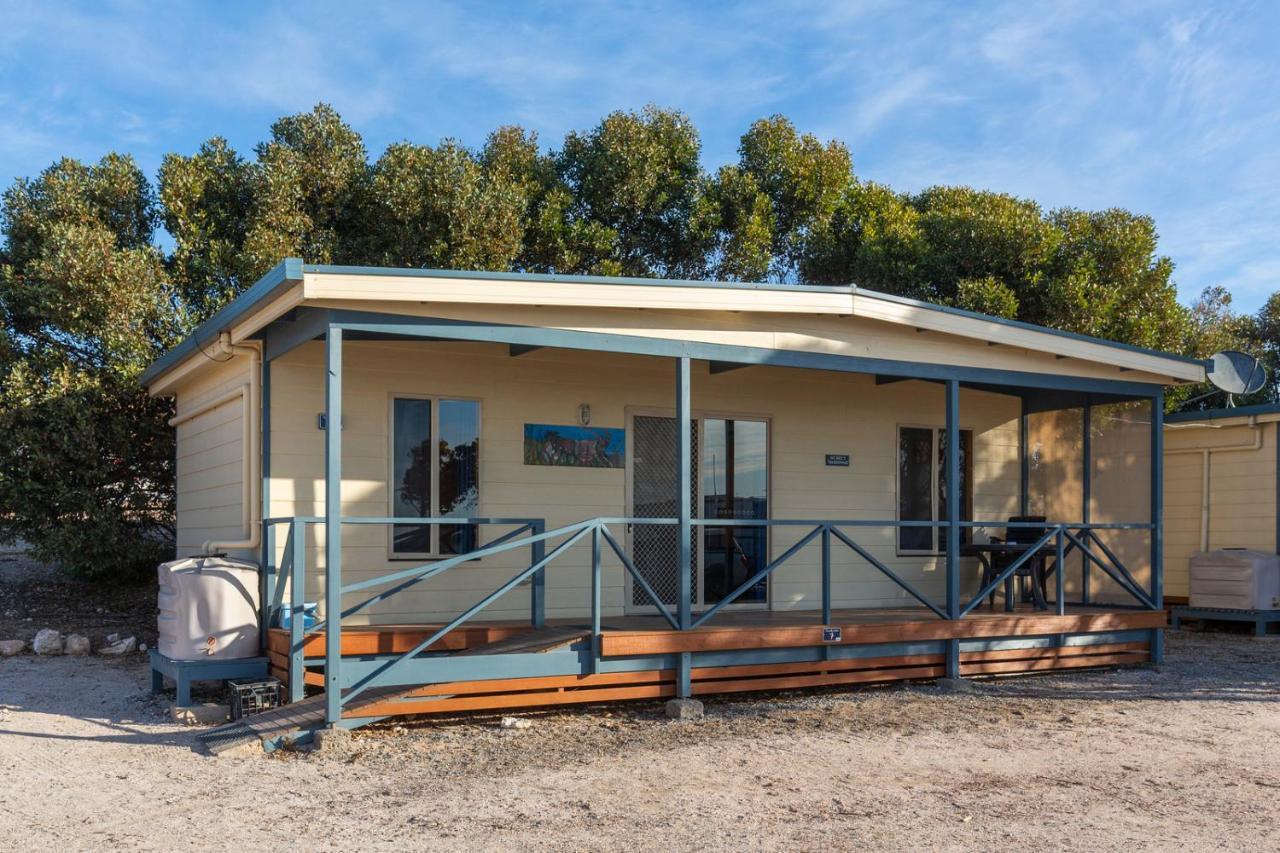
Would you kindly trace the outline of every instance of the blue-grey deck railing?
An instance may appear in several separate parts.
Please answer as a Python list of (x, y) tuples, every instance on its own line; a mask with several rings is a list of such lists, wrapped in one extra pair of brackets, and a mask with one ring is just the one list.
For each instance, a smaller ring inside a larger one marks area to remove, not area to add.
[[(520, 584), (530, 580), (530, 624), (538, 628), (545, 623), (545, 569), (584, 538), (591, 539), (591, 658), (593, 670), (600, 660), (604, 548), (608, 548), (672, 630), (681, 630), (680, 622), (619, 544), (609, 527), (619, 525), (677, 525), (678, 518), (597, 517), (547, 531), (541, 518), (390, 518), (352, 517), (341, 519), (344, 525), (453, 525), (504, 526), (514, 528), (471, 551), (343, 585), (342, 595), (388, 587), (342, 610), (336, 621), (331, 614), (309, 629), (304, 626), (306, 574), (306, 527), (325, 524), (322, 517), (267, 518), (265, 526), (289, 525), (279, 571), (269, 579), (266, 619), (271, 620), (283, 607), (284, 576), (289, 578), (290, 649), (289, 662), (290, 691), (295, 700), (302, 697), (305, 664), (303, 649), (305, 633), (326, 632), (326, 644), (340, 649), (342, 620), (407, 589), (465, 563), (529, 547), (529, 565), (405, 653), (379, 661), (349, 684), (338, 674), (326, 673), (326, 682), (343, 686), (340, 707), (371, 687), (403, 683), (396, 674), (462, 624), (468, 622)], [(816, 540), (820, 543), (821, 621), (830, 625), (832, 611), (831, 542), (841, 543), (940, 618), (963, 618), (1051, 543), (1054, 549), (1055, 609), (1060, 616), (1065, 613), (1066, 558), (1077, 550), (1083, 555), (1082, 574), (1088, 576), (1090, 566), (1098, 567), (1145, 609), (1159, 609), (1154, 596), (1143, 587), (1097, 532), (1105, 530), (1152, 530), (1151, 523), (958, 522), (964, 528), (1036, 528), (1044, 531), (1038, 541), (1003, 567), (967, 601), (948, 601), (944, 610), (847, 533), (845, 528), (947, 528), (947, 521), (754, 519), (693, 519), (694, 527), (797, 527), (804, 531), (798, 540), (692, 621), (687, 629), (698, 629)], [(547, 542), (561, 539), (548, 553)]]

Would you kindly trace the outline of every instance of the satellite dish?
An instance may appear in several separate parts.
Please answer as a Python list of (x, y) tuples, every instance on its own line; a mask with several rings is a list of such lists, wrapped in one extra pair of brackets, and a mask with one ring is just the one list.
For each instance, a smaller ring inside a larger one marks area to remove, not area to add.
[(1216, 353), (1211, 357), (1213, 370), (1208, 376), (1210, 382), (1219, 389), (1231, 395), (1238, 394), (1246, 395), (1256, 392), (1262, 388), (1266, 380), (1266, 371), (1260, 360), (1243, 352), (1227, 350)]

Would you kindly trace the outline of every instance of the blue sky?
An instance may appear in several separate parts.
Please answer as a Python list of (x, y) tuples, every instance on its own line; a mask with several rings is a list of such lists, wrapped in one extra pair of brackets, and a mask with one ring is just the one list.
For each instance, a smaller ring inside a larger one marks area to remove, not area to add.
[(701, 131), (709, 168), (734, 160), (737, 138), (753, 119), (781, 112), (806, 131), (848, 143), (859, 175), (911, 191), (937, 183), (963, 183), (1032, 197), (1047, 206), (1124, 207), (1154, 215), (1184, 301), (1213, 283), (1226, 285), (1241, 309), (1254, 309), (1280, 282), (1280, 3), (1079, 2), (889, 3), (580, 3), (61, 3), (0, 1), (0, 183), (36, 173), (62, 154), (92, 160), (111, 149), (131, 152), (152, 175), (165, 151), (191, 152), (210, 135), (222, 134), (247, 155), (274, 118), (328, 100), (363, 134), (373, 157), (394, 140), (433, 142), (447, 135), (477, 146), (495, 125), (518, 122), (555, 148), (567, 130), (589, 128), (611, 109), (636, 109), (650, 102), (687, 111)]

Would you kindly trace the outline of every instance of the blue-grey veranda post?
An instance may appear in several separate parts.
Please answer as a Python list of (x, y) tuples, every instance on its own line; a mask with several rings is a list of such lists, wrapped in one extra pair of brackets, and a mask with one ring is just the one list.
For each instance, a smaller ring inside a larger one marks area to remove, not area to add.
[[(946, 576), (947, 614), (950, 619), (960, 619), (959, 564), (960, 529), (959, 523), (961, 516), (960, 489), (959, 386), (957, 379), (947, 380), (945, 392), (945, 420), (946, 442), (945, 467), (947, 516), (946, 537)], [(949, 644), (946, 657), (946, 675), (950, 678), (958, 678), (960, 674), (958, 641), (952, 640)]]
[[(1156, 610), (1164, 610), (1163, 591), (1163, 413), (1164, 397), (1162, 390), (1152, 398), (1150, 449), (1151, 455), (1151, 520), (1152, 524), (1150, 545), (1151, 577), (1151, 598)], [(1158, 628), (1153, 631), (1151, 647), (1152, 662), (1159, 665), (1163, 660), (1163, 629)]]
[[(692, 437), (690, 373), (690, 358), (682, 356), (676, 360), (676, 418), (678, 451), (677, 455), (678, 475), (676, 479), (677, 488), (678, 524), (678, 620), (681, 630), (689, 630), (692, 620), (692, 487)], [(688, 655), (680, 655), (678, 670), (678, 694), (682, 699), (691, 696)]]
[(342, 446), (342, 347), (343, 335), (341, 327), (329, 325), (326, 335), (325, 526), (325, 611), (326, 631), (325, 666), (326, 722), (333, 726), (341, 721), (341, 626), (342, 488), (341, 456)]

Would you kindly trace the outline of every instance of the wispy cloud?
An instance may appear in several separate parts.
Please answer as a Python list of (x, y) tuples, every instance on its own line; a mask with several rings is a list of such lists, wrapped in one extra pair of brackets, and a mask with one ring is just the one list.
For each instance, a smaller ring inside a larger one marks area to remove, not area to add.
[(330, 1), (300, 6), (271, 2), (212, 5), (9, 3), (0, 15), (0, 180), (37, 171), (62, 154), (93, 160), (109, 149), (129, 149), (151, 170), (167, 150), (189, 151), (216, 132), (248, 151), (276, 117), (328, 100), (363, 133), (374, 156), (391, 140), (454, 137), (478, 146), (489, 129), (514, 121), (539, 132), (544, 145), (557, 146), (567, 130), (593, 126), (605, 112), (654, 102), (687, 110), (701, 130), (709, 167), (734, 159), (738, 137), (753, 119), (781, 111), (806, 130), (848, 142), (861, 174), (907, 190), (938, 183), (971, 183), (1035, 198), (1046, 206), (1125, 207), (1154, 215), (1185, 298), (1212, 284), (1225, 284), (1246, 308), (1280, 285), (1280, 207), (1271, 188), (1280, 183), (1280, 67), (1271, 41), (1280, 27), (1280, 6), (1264, 3), (1214, 7), (1186, 0), (1091, 0), (1050, 6), (1002, 0), (968, 4), (776, 0), (746, 4), (656, 2), (568, 5), (539, 0), (519, 5), (485, 2), (404, 2), (361, 6)]

